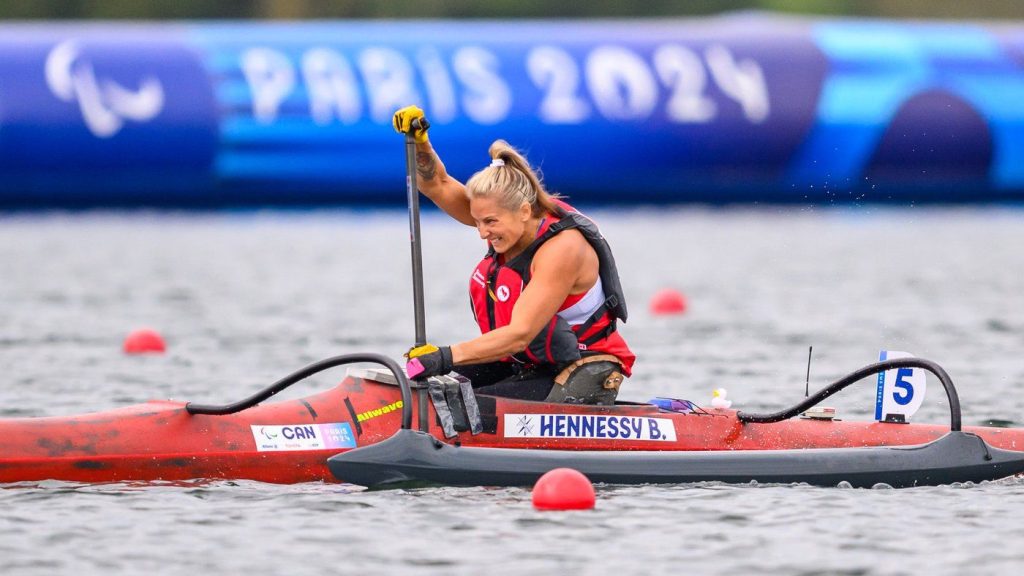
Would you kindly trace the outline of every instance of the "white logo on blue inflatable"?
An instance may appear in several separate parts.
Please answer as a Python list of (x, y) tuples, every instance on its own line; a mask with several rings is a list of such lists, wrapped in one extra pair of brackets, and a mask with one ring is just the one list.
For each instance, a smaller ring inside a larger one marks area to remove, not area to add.
[(56, 97), (66, 102), (78, 104), (85, 124), (92, 134), (100, 138), (110, 138), (122, 129), (126, 120), (145, 122), (155, 118), (164, 108), (164, 89), (159, 80), (151, 76), (144, 78), (136, 91), (108, 79), (98, 78), (92, 64), (81, 56), (81, 49), (77, 41), (69, 40), (59, 44), (50, 51), (45, 64), (45, 76), (48, 87)]

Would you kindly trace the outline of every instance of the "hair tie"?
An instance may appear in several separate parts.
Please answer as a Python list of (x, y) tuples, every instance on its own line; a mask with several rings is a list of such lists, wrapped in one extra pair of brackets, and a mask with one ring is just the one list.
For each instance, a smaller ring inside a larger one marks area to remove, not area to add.
[(494, 158), (491, 163), (489, 167), (498, 167), (505, 166), (505, 161), (499, 158)]

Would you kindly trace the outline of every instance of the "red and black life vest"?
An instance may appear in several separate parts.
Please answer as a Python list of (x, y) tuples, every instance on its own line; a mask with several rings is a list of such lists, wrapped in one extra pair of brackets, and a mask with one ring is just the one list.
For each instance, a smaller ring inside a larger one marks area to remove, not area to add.
[[(536, 238), (523, 252), (507, 262), (490, 247), (486, 255), (474, 270), (470, 282), (470, 299), (475, 318), (483, 334), (509, 324), (516, 301), (530, 280), (532, 261), (539, 247), (560, 232), (570, 229), (577, 229), (596, 252), (599, 262), (599, 274), (605, 298), (603, 302), (587, 320), (580, 324), (573, 326), (556, 313), (524, 351), (512, 356), (512, 360), (532, 365), (552, 364), (559, 367), (593, 354), (612, 354), (620, 360), (625, 374), (630, 374), (635, 357), (617, 330), (617, 320), (627, 320), (627, 308), (611, 249), (594, 222), (563, 202), (558, 202), (560, 212), (543, 220)], [(570, 296), (560, 308), (565, 309), (580, 297)]]

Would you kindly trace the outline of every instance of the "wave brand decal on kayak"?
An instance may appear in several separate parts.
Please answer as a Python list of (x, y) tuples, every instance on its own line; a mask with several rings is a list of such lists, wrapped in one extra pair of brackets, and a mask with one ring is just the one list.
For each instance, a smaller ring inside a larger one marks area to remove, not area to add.
[(252, 431), (256, 445), (258, 451), (297, 451), (318, 450), (338, 448), (354, 448), (356, 444), (350, 423), (339, 423), (292, 425), (251, 425)]
[(672, 420), (662, 418), (598, 415), (557, 414), (504, 414), (504, 437), (539, 438), (575, 438), (621, 440), (676, 441), (676, 435)]
[(399, 400), (380, 408), (370, 410), (357, 414), (357, 422), (362, 422), (394, 411), (399, 410), (403, 407), (403, 400)]

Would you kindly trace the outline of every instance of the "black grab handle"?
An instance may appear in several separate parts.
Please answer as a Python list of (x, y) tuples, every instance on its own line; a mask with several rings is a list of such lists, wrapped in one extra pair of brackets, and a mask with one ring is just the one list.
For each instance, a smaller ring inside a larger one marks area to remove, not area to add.
[(944, 387), (948, 398), (951, 418), (950, 431), (961, 431), (961, 408), (957, 392), (950, 378), (944, 369), (935, 362), (919, 358), (901, 358), (881, 361), (864, 367), (836, 381), (802, 402), (790, 408), (778, 412), (765, 414), (749, 414), (741, 411), (736, 416), (741, 422), (760, 423), (774, 423), (794, 417), (848, 386), (866, 377), (886, 370), (898, 368), (922, 368), (936, 375)]
[(206, 405), (187, 403), (185, 409), (191, 414), (222, 415), (232, 414), (254, 406), (302, 380), (320, 372), (340, 365), (363, 362), (381, 364), (390, 370), (399, 382), (403, 403), (402, 428), (411, 428), (412, 410), (406, 410), (412, 403), (411, 391), (406, 375), (396, 362), (390, 358), (376, 353), (355, 353), (328, 358), (309, 365), (291, 374), (251, 396), (235, 403), (223, 405)]

